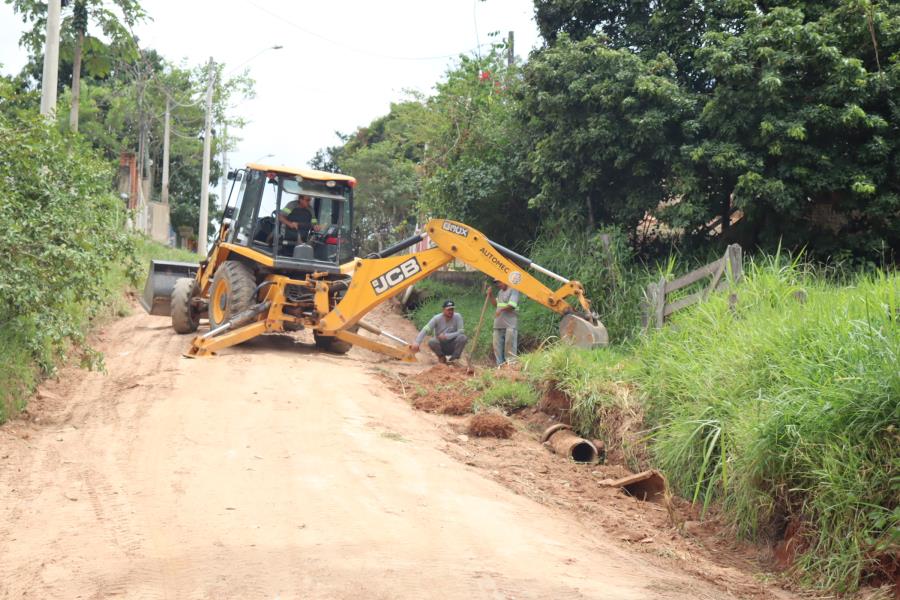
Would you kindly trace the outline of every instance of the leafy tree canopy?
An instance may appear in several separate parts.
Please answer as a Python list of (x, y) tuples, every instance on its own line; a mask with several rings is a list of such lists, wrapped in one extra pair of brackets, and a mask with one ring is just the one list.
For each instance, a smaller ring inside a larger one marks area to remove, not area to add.
[(849, 0), (827, 3), (794, 0), (765, 2), (678, 0), (674, 2), (628, 1), (536, 0), (535, 16), (547, 46), (534, 54), (525, 70), (522, 114), (534, 137), (530, 163), (540, 191), (534, 201), (541, 205), (578, 206), (564, 199), (575, 194), (602, 192), (604, 201), (597, 218), (631, 227), (643, 209), (653, 213), (672, 231), (705, 243), (712, 228), (749, 246), (773, 246), (782, 241), (793, 247), (806, 246), (813, 254), (871, 256), (900, 245), (900, 142), (897, 100), (900, 95), (900, 5), (894, 2)]

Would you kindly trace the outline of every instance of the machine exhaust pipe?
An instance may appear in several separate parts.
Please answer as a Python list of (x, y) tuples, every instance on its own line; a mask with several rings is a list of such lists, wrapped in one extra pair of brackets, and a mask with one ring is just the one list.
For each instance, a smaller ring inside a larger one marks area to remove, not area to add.
[(592, 442), (579, 436), (573, 432), (571, 426), (563, 424), (556, 424), (547, 429), (542, 436), (541, 441), (555, 453), (561, 456), (569, 458), (576, 462), (593, 464), (599, 461), (599, 452)]

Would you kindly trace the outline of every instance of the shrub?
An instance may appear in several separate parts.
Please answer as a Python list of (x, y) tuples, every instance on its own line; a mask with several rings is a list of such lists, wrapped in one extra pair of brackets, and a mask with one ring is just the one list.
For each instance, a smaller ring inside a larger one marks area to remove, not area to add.
[(132, 252), (132, 243), (124, 228), (124, 212), (120, 201), (111, 192), (112, 168), (75, 135), (64, 135), (38, 115), (18, 110), (7, 110), (8, 91), (0, 87), (0, 271), (0, 364), (0, 421), (7, 417), (6, 408), (18, 408), (40, 373), (51, 373), (57, 360), (71, 344), (83, 344), (86, 321), (96, 315), (108, 293), (105, 280), (114, 265), (126, 263)]

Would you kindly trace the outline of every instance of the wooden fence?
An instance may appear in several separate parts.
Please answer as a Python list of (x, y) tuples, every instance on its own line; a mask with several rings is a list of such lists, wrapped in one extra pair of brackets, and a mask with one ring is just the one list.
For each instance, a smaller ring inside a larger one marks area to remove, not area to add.
[[(663, 276), (658, 283), (648, 286), (643, 317), (644, 330), (648, 329), (651, 325), (661, 329), (667, 317), (680, 310), (704, 300), (713, 292), (722, 290), (741, 279), (743, 274), (742, 261), (742, 247), (736, 243), (728, 246), (723, 257), (668, 283)], [(707, 277), (711, 277), (709, 284), (701, 290), (668, 303), (667, 299), (670, 294), (700, 281)], [(733, 305), (737, 300), (737, 296), (733, 293), (728, 299)]]

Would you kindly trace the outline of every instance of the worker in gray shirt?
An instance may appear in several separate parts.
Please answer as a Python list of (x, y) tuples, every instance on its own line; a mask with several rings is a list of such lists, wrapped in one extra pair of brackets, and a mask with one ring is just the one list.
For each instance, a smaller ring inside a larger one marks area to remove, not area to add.
[(428, 343), (429, 348), (435, 353), (441, 363), (448, 363), (447, 355), (452, 362), (459, 359), (467, 341), (464, 331), (463, 317), (455, 312), (455, 303), (451, 300), (447, 300), (443, 303), (442, 312), (434, 316), (420, 332), (416, 338), (415, 343), (410, 346), (413, 352), (418, 352), (421, 344), (425, 337), (429, 333), (433, 336)]
[(517, 355), (517, 338), (518, 316), (517, 311), (519, 299), (519, 292), (509, 287), (506, 283), (499, 280), (494, 280), (499, 289), (496, 298), (488, 287), (488, 294), (492, 304), (496, 307), (493, 328), (493, 348), (497, 366), (501, 365), (508, 361), (515, 359)]

